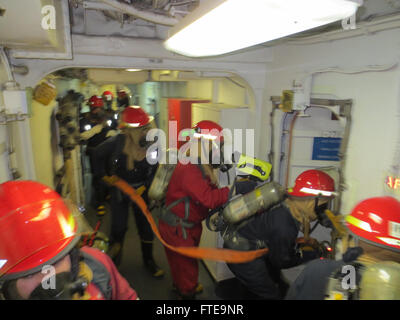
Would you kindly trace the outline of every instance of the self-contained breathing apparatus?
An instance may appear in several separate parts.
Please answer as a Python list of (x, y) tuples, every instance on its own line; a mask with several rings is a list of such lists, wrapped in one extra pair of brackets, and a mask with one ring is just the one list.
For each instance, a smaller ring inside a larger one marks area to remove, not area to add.
[[(242, 196), (238, 195), (233, 198), (224, 206), (212, 211), (206, 221), (207, 227), (212, 231), (221, 231), (228, 224), (235, 224), (253, 215), (262, 209), (265, 209), (282, 200), (284, 193), (282, 188), (276, 182), (270, 182), (257, 187), (254, 191)], [(168, 185), (177, 162), (177, 150), (167, 150), (165, 159), (169, 159), (169, 163), (159, 165), (148, 193), (149, 198), (153, 201), (153, 212), (157, 211), (156, 215), (169, 224), (175, 226), (179, 224), (182, 228), (184, 237), (186, 235), (185, 228), (189, 228), (194, 225), (188, 221), (189, 213), (189, 198), (185, 197), (177, 200), (172, 203), (167, 207), (164, 206), (163, 201), (165, 197)], [(237, 158), (236, 165), (236, 169), (240, 176), (254, 177), (257, 181), (263, 181), (267, 180), (271, 169), (271, 164), (261, 160), (244, 155), (240, 155), (236, 153), (232, 158), (234, 162)], [(170, 209), (183, 201), (185, 204), (185, 217), (182, 219), (176, 216)], [(234, 165), (224, 163), (220, 166), (220, 170), (229, 174), (228, 171)], [(218, 218), (211, 221), (211, 217), (218, 212)], [(203, 177), (206, 177), (201, 164), (198, 168), (202, 171)], [(232, 191), (229, 197), (232, 198)]]
[[(286, 195), (284, 188), (275, 182), (261, 182), (260, 176), (258, 170), (253, 170), (256, 174), (249, 174), (248, 179), (262, 183), (256, 186), (253, 190), (242, 194), (238, 194), (233, 197), (230, 196), (230, 199), (224, 206), (213, 211), (206, 220), (206, 224), (209, 230), (222, 233), (221, 234), (224, 241), (224, 245), (228, 248), (241, 251), (266, 248), (267, 244), (263, 240), (251, 241), (241, 236), (238, 232), (254, 215), (261, 211), (267, 210), (285, 199)], [(236, 181), (238, 176), (236, 176), (234, 184), (231, 190), (231, 194), (237, 187)], [(267, 175), (264, 180), (268, 179)]]
[[(208, 229), (214, 232), (220, 232), (226, 247), (234, 250), (245, 251), (266, 248), (267, 244), (262, 241), (250, 241), (240, 236), (238, 230), (246, 224), (258, 212), (267, 210), (280, 203), (287, 197), (287, 193), (282, 186), (275, 182), (268, 180), (272, 165), (267, 162), (244, 155), (234, 153), (232, 159), (236, 174), (229, 197), (229, 201), (221, 207), (211, 211), (205, 222)], [(185, 228), (190, 228), (194, 225), (188, 221), (189, 215), (189, 198), (185, 197), (177, 200), (165, 208), (163, 201), (165, 197), (168, 185), (178, 160), (176, 150), (167, 150), (165, 163), (159, 165), (148, 193), (149, 199), (153, 201), (153, 214), (173, 226), (181, 225), (184, 237), (186, 235)], [(333, 246), (342, 235), (343, 231), (338, 217), (328, 210), (328, 204), (320, 202), (318, 195), (315, 200), (314, 210), (318, 219), (306, 236), (298, 239), (297, 248), (299, 252), (316, 251), (321, 258), (334, 258)], [(332, 244), (328, 241), (319, 242), (314, 239), (308, 237), (314, 230), (318, 224), (331, 229)], [(185, 202), (185, 218), (178, 218), (170, 209), (181, 202)], [(251, 188), (241, 187), (242, 183), (252, 186)], [(236, 195), (232, 196), (234, 190)]]
[(370, 264), (364, 264), (356, 261), (351, 263), (345, 264), (332, 273), (328, 280), (325, 293), (325, 300), (400, 300), (400, 264), (392, 261), (383, 261)]
[[(300, 197), (315, 197), (313, 211), (315, 214), (316, 222), (311, 229), (307, 218), (304, 222), (303, 229), (304, 236), (297, 239), (296, 244), (296, 249), (301, 256), (305, 256), (308, 250), (316, 253), (318, 257), (324, 258), (333, 259), (335, 255), (335, 251), (333, 247), (338, 239), (343, 236), (343, 227), (340, 222), (342, 216), (337, 216), (328, 210), (329, 204), (327, 196), (333, 196), (333, 192), (322, 192), (328, 186), (327, 190), (334, 190), (333, 181), (330, 177), (322, 172), (313, 170), (306, 171), (299, 176), (297, 182), (305, 182), (308, 178), (319, 177), (320, 181), (315, 181), (311, 184), (314, 189), (317, 186), (321, 187), (321, 191), (316, 189), (304, 191), (296, 190), (303, 184), (299, 183), (295, 186), (295, 191), (291, 189), (287, 191), (282, 188), (278, 183), (274, 182), (262, 183), (252, 191), (243, 192), (243, 195), (232, 198), (224, 207), (223, 211), (214, 220), (214, 227), (209, 230), (220, 231), (224, 241), (225, 246), (239, 250), (249, 250), (249, 248), (257, 248), (268, 247), (268, 244), (261, 241), (252, 241), (255, 243), (249, 243), (249, 241), (239, 236), (238, 230), (246, 225), (253, 216), (258, 212), (267, 210), (280, 203), (289, 195)], [(319, 224), (327, 228), (332, 229), (331, 234), (332, 243), (325, 241), (320, 242), (310, 237), (310, 235)], [(258, 180), (258, 175), (252, 174), (252, 179)], [(235, 211), (230, 212), (231, 206)], [(323, 178), (329, 178), (326, 182)]]

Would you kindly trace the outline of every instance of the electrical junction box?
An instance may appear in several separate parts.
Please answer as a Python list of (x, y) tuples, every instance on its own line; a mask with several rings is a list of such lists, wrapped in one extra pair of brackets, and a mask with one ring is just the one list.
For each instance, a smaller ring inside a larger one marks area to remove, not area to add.
[(306, 109), (307, 105), (309, 105), (309, 101), (306, 101), (306, 96), (303, 89), (301, 88), (295, 88), (293, 91), (293, 110), (297, 111), (301, 111)]
[(306, 95), (302, 87), (303, 86), (297, 86), (290, 90), (284, 90), (282, 93), (281, 99), (281, 103), (279, 107), (281, 111), (286, 112), (300, 111), (304, 111), (306, 108), (310, 103), (309, 99), (307, 99)]
[(4, 90), (3, 93), (3, 97), (5, 109), (5, 113), (8, 114), (27, 114), (28, 112), (28, 107), (26, 91), (24, 90)]
[(281, 103), (279, 106), (280, 110), (284, 112), (292, 112), (293, 110), (293, 106), (294, 94), (293, 90), (284, 90), (282, 93), (281, 99)]

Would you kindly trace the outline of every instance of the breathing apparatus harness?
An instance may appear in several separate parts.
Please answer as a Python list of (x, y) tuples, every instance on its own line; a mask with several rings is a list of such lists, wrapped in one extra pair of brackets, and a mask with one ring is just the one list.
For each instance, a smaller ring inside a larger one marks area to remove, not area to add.
[(235, 168), (239, 171), (239, 175), (235, 175), (234, 182), (229, 194), (228, 201), (220, 207), (212, 210), (206, 220), (206, 225), (209, 230), (220, 233), (224, 241), (224, 246), (228, 248), (241, 251), (257, 250), (267, 248), (267, 243), (262, 240), (250, 240), (241, 236), (238, 231), (248, 223), (254, 216), (247, 217), (235, 223), (231, 223), (225, 218), (223, 213), (226, 208), (235, 198), (243, 196), (239, 194), (234, 197), (233, 195), (236, 190), (237, 193), (237, 182), (252, 182), (254, 187), (268, 179), (271, 168), (270, 164), (255, 158), (253, 158), (235, 153), (233, 156), (233, 160), (237, 163)]
[[(195, 223), (189, 221), (190, 209), (190, 198), (188, 196), (177, 199), (167, 206), (163, 203), (159, 206), (158, 210), (153, 210), (158, 213), (158, 218), (163, 221), (169, 225), (174, 227), (178, 225), (181, 227), (182, 231), (183, 238), (187, 240), (187, 235), (186, 228), (191, 228), (195, 226)], [(213, 163), (215, 162), (212, 156), (214, 152), (208, 152), (206, 149), (204, 141), (201, 141), (201, 146), (203, 151), (206, 156), (208, 154), (208, 158), (209, 162), (213, 169), (220, 169), (221, 172), (226, 172), (229, 180), (229, 175), (228, 171), (232, 166), (232, 164), (229, 164), (219, 161), (219, 163)], [(178, 217), (171, 209), (177, 205), (182, 202), (184, 202), (184, 218)], [(208, 178), (201, 163), (201, 157), (198, 156), (196, 165), (201, 172), (203, 180)], [(212, 146), (218, 149), (220, 157), (220, 159), (224, 159), (223, 155), (223, 151), (216, 145), (214, 141), (210, 141), (212, 142)]]
[[(176, 200), (167, 206), (163, 205), (161, 207), (158, 211), (158, 218), (160, 219), (169, 225), (174, 227), (180, 225), (182, 232), (183, 238), (187, 240), (187, 235), (186, 228), (190, 228), (194, 227), (195, 223), (189, 221), (190, 209), (190, 196), (185, 196), (187, 197), (180, 198)], [(184, 202), (184, 218), (178, 217), (171, 209), (177, 205), (182, 202)], [(207, 179), (204, 169), (200, 163), (198, 163), (197, 166), (201, 172), (203, 179)]]
[[(263, 240), (249, 240), (241, 236), (239, 230), (255, 217), (252, 215), (236, 223), (230, 223), (225, 218), (223, 212), (224, 208), (229, 204), (229, 200), (222, 208), (217, 208), (218, 216), (212, 220), (211, 215), (206, 220), (207, 227), (212, 231), (220, 232), (226, 247), (233, 249), (246, 251), (254, 248), (258, 249), (268, 247), (268, 244)], [(334, 254), (331, 244), (327, 241), (318, 242), (317, 240), (310, 237), (311, 234), (316, 228), (320, 224), (327, 228), (332, 228), (332, 233), (336, 232), (336, 225), (333, 214), (328, 209), (328, 202), (321, 205), (318, 204), (320, 196), (315, 197), (314, 211), (318, 219), (311, 229), (310, 229), (309, 225), (304, 228), (304, 237), (297, 238), (296, 243), (297, 250), (302, 257), (304, 251), (313, 251), (317, 252), (318, 256), (322, 258), (332, 258)], [(288, 195), (285, 193), (281, 198), (279, 202), (275, 201), (268, 207), (264, 210), (271, 210), (280, 205), (285, 205), (283, 202)], [(252, 180), (257, 180), (257, 177), (252, 176)], [(236, 199), (230, 197), (231, 201)], [(232, 187), (231, 192), (234, 191)]]

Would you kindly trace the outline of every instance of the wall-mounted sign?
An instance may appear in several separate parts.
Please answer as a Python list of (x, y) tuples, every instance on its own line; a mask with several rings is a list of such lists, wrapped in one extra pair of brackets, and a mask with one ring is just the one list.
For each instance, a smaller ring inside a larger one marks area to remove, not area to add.
[(340, 160), (339, 156), (339, 152), (342, 138), (320, 137), (314, 137), (313, 146), (312, 160), (334, 161), (338, 161)]
[(400, 192), (400, 177), (391, 176), (387, 176), (386, 179), (385, 183), (389, 188), (395, 190), (399, 190)]

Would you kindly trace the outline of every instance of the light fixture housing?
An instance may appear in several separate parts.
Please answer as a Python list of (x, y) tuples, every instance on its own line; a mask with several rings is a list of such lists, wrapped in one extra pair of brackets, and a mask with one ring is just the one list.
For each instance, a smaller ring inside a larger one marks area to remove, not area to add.
[(220, 55), (297, 33), (351, 17), (356, 13), (358, 7), (362, 4), (362, 0), (204, 0), (195, 10), (187, 15), (176, 25), (169, 30), (167, 40), (163, 43), (166, 49), (189, 57), (200, 57)]
[(125, 71), (132, 72), (142, 71), (142, 69), (138, 69), (128, 68), (126, 69), (125, 70)]

